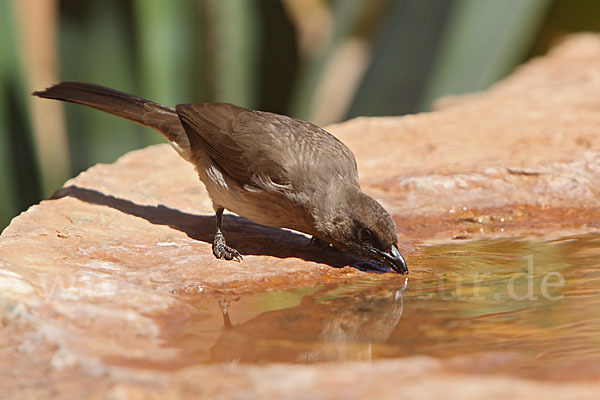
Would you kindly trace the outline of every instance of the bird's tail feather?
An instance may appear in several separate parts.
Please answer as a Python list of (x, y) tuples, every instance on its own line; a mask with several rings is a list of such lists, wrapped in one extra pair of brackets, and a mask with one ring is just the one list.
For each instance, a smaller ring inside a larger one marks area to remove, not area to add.
[(121, 117), (154, 129), (161, 133), (186, 160), (190, 149), (188, 137), (181, 124), (176, 110), (139, 97), (95, 84), (80, 82), (62, 82), (31, 94), (39, 97), (60, 100), (85, 105)]

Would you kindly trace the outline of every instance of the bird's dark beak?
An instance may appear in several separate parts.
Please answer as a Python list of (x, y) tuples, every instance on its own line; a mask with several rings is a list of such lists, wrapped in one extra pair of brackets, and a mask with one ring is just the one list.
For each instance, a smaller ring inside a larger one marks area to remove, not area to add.
[(379, 250), (375, 251), (383, 258), (383, 262), (393, 270), (398, 273), (408, 274), (408, 270), (407, 265), (405, 261), (395, 245), (392, 245), (390, 253), (383, 252)]

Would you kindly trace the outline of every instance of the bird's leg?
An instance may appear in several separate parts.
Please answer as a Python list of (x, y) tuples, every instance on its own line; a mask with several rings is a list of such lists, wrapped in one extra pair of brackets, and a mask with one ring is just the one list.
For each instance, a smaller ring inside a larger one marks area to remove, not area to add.
[(221, 230), (221, 224), (224, 208), (219, 208), (216, 212), (216, 232), (213, 243), (212, 249), (214, 254), (216, 258), (221, 259), (230, 260), (234, 260), (239, 262), (243, 259), (240, 253), (236, 250), (226, 245), (226, 242), (223, 234)]
[(229, 299), (224, 299), (226, 300), (218, 300), (221, 309), (224, 322), (224, 327), (227, 329), (231, 329), (233, 326), (230, 319), (228, 312), (228, 310), (230, 303)]

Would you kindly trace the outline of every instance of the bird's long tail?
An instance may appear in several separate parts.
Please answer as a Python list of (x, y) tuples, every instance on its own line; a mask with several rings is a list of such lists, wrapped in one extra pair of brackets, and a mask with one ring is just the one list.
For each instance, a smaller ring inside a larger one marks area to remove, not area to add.
[(33, 92), (33, 95), (43, 98), (55, 99), (89, 106), (152, 128), (161, 133), (182, 156), (187, 159), (190, 155), (190, 142), (177, 114), (176, 110), (139, 97), (95, 84), (80, 82), (61, 82), (44, 90)]

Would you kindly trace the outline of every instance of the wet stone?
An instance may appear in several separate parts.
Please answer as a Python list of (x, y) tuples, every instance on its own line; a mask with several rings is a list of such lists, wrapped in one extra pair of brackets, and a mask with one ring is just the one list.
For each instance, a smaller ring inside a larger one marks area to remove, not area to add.
[[(426, 355), (444, 360), (443, 366), (471, 372), (484, 367), (487, 373), (498, 373), (547, 380), (600, 379), (600, 352), (594, 337), (582, 333), (598, 330), (600, 299), (594, 292), (582, 289), (600, 281), (600, 275), (594, 255), (600, 255), (600, 233), (547, 241), (532, 241), (516, 239), (480, 239), (466, 243), (429, 246), (414, 256), (416, 271), (409, 277), (370, 274), (348, 282), (321, 284), (305, 288), (256, 293), (229, 298), (216, 298), (207, 305), (201, 296), (188, 296), (186, 305), (199, 312), (186, 320), (170, 320), (173, 310), (155, 315), (158, 320), (165, 318), (169, 335), (164, 337), (166, 345), (179, 349), (189, 364), (231, 362), (264, 363), (268, 362), (313, 363), (325, 361), (373, 361)], [(484, 366), (478, 365), (483, 358), (490, 361)]]
[(224, 215), (223, 226), (229, 244), (243, 254), (243, 263), (215, 260), (211, 250), (215, 222), (208, 197), (192, 168), (164, 144), (126, 154), (113, 164), (95, 166), (68, 182), (55, 195), (16, 217), (0, 237), (0, 368), (3, 396), (10, 398), (380, 398), (596, 398), (600, 390), (599, 304), (600, 214), (600, 83), (596, 67), (600, 62), (600, 36), (580, 35), (570, 38), (547, 55), (529, 63), (484, 93), (439, 100), (434, 112), (402, 117), (360, 118), (327, 128), (355, 151), (363, 189), (383, 203), (392, 214), (401, 235), (400, 244), (411, 271), (409, 277), (378, 271), (324, 246), (316, 246), (306, 235), (286, 230), (262, 227), (235, 215)]

